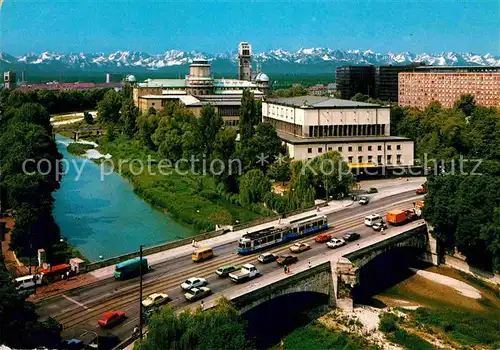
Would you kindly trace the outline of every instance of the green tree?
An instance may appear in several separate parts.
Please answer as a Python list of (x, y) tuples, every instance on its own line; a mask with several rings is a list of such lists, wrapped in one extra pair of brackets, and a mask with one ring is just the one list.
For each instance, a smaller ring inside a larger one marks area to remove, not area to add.
[(455, 108), (460, 110), (467, 116), (471, 116), (476, 108), (476, 103), (473, 95), (467, 94), (466, 95), (462, 95), (459, 100), (455, 102), (454, 107)]
[(138, 131), (136, 137), (147, 147), (152, 150), (157, 150), (157, 147), (153, 141), (152, 136), (156, 130), (158, 126), (159, 121), (161, 117), (157, 115), (155, 110), (154, 114), (149, 111), (139, 116), (137, 120), (137, 127)]
[(199, 119), (198, 117), (199, 135), (204, 153), (211, 156), (217, 134), (223, 125), (223, 121), (222, 117), (218, 115), (212, 105), (209, 104), (202, 107)]
[(122, 99), (120, 94), (113, 90), (108, 90), (105, 94), (102, 100), (98, 103), (97, 107), (98, 111), (98, 117), (101, 123), (106, 124), (115, 124), (119, 122), (120, 116), (120, 110), (122, 106)]
[(90, 125), (92, 125), (94, 123), (94, 119), (91, 113), (87, 111), (86, 112), (85, 110), (83, 114), (85, 123), (86, 123)]
[(133, 137), (136, 131), (136, 123), (139, 113), (139, 109), (135, 106), (134, 101), (130, 98), (123, 100), (122, 105), (120, 111), (120, 124), (122, 129), (122, 133), (126, 135), (131, 138)]
[[(212, 159), (219, 159), (224, 165), (223, 169), (216, 168), (214, 169), (218, 174), (222, 170), (224, 171), (214, 178), (220, 184), (222, 184), (226, 191), (232, 192), (236, 192), (238, 188), (237, 178), (238, 178), (242, 166), (240, 161), (235, 157), (236, 147), (236, 138), (237, 134), (235, 128), (227, 128), (219, 130), (215, 139)], [(221, 162), (214, 162), (215, 166)]]
[(254, 134), (254, 128), (259, 122), (256, 112), (255, 107), (255, 102), (253, 94), (247, 89), (245, 89), (242, 95), (240, 111), (240, 120), (239, 124), (241, 141), (242, 143), (246, 143)]
[(146, 339), (134, 347), (138, 350), (175, 349), (183, 350), (214, 349), (241, 350), (252, 346), (245, 340), (245, 324), (238, 312), (230, 302), (225, 299), (219, 299), (217, 306), (208, 310), (202, 311), (199, 309), (193, 312), (186, 311), (178, 315), (172, 307), (163, 307), (160, 312), (153, 315), (150, 322), (148, 335)]
[(290, 180), (291, 175), (291, 171), (290, 167), (291, 163), (291, 159), (287, 156), (285, 157), (279, 157), (274, 163), (270, 165), (267, 171), (268, 177), (276, 181), (283, 182)]
[(254, 169), (245, 173), (240, 179), (240, 203), (245, 206), (255, 203), (263, 203), (266, 194), (270, 192), (271, 186), (269, 179), (267, 179), (262, 171), (258, 169)]
[(362, 93), (357, 93), (350, 99), (353, 101), (362, 102), (366, 102), (368, 101), (370, 97), (368, 95), (360, 94)]
[(261, 123), (256, 126), (253, 136), (245, 143), (241, 145), (240, 153), (245, 163), (245, 168), (253, 168), (259, 166), (265, 171), (270, 163), (277, 159), (280, 154), (285, 153), (281, 140), (278, 136), (275, 128), (270, 123)]

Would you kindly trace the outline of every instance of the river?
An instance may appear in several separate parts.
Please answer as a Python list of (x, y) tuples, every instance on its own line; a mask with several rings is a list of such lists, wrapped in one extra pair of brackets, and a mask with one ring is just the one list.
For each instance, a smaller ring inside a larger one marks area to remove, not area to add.
[[(100, 255), (106, 258), (138, 250), (140, 244), (148, 246), (192, 235), (192, 230), (176, 222), (168, 216), (153, 208), (134, 193), (132, 185), (125, 179), (115, 173), (104, 177), (101, 182), (101, 170), (100, 166), (85, 158), (75, 157), (67, 151), (67, 144), (72, 140), (57, 134), (56, 139), (58, 148), (67, 162), (64, 167), (66, 174), (61, 181), (59, 190), (55, 192), (54, 217), (61, 230), (61, 234), (90, 261), (97, 261)], [(78, 171), (83, 165), (83, 171), (78, 179)]]

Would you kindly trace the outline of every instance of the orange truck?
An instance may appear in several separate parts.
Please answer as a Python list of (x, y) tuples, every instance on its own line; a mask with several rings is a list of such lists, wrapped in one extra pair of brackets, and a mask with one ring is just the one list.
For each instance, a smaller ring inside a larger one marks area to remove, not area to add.
[(390, 211), (386, 214), (386, 222), (392, 225), (399, 225), (404, 224), (413, 220), (414, 220), (415, 216), (414, 212), (411, 210), (405, 210), (398, 209)]

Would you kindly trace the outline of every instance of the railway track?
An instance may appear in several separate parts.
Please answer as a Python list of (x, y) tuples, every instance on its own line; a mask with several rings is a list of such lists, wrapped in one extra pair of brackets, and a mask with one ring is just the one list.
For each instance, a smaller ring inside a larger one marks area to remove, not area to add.
[[(179, 286), (187, 277), (194, 276), (206, 278), (212, 276), (217, 268), (223, 265), (234, 264), (238, 265), (251, 262), (255, 262), (256, 258), (262, 251), (241, 257), (235, 253), (223, 256), (217, 256), (209, 261), (199, 264), (193, 264), (177, 270), (171, 273), (166, 271), (167, 276), (161, 277), (148, 281), (143, 284), (143, 295), (147, 296), (152, 293), (179, 288)], [(121, 309), (137, 301), (139, 292), (139, 285), (137, 284), (119, 289), (110, 296), (99, 297), (84, 304), (87, 309), (83, 309), (79, 306), (53, 316), (63, 325), (66, 330), (93, 319), (97, 319), (107, 311)], [(361, 219), (365, 217), (367, 213), (360, 213), (333, 223), (333, 227), (323, 232), (335, 234), (339, 234), (362, 225)], [(266, 249), (280, 254), (289, 252), (287, 244), (277, 247)], [(314, 235), (293, 241), (307, 243), (314, 242)], [(393, 203), (379, 208), (375, 211), (385, 211), (399, 205)], [(217, 285), (217, 282), (211, 284), (212, 286)], [(108, 300), (101, 300), (106, 297)]]

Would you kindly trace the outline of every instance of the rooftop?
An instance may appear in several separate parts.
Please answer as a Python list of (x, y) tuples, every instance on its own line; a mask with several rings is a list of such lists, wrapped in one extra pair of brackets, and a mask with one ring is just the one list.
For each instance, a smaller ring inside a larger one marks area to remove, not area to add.
[(277, 131), (278, 136), (283, 140), (289, 143), (294, 144), (316, 144), (339, 143), (350, 143), (373, 142), (409, 141), (413, 142), (408, 138), (396, 136), (359, 136), (355, 137), (351, 136), (341, 137), (301, 137), (279, 131)]
[(137, 84), (140, 87), (185, 87), (186, 83), (185, 79), (148, 79), (142, 83)]
[(288, 106), (303, 108), (375, 108), (384, 107), (379, 105), (375, 104), (339, 99), (319, 96), (297, 96), (299, 97), (281, 98), (271, 98), (266, 100), (266, 102), (271, 103)]

